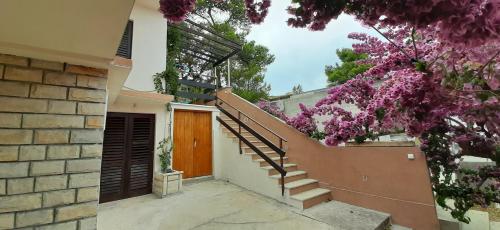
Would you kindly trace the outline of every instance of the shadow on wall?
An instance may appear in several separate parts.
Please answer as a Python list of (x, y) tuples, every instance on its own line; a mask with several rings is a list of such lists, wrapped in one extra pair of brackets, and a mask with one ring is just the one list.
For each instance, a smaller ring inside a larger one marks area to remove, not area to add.
[[(439, 229), (439, 225), (425, 157), (416, 146), (386, 146), (328, 147), (315, 140), (310, 138), (263, 111), (254, 105), (231, 93), (230, 89), (223, 89), (217, 93), (217, 96), (288, 140), (286, 154), (292, 162), (297, 163), (300, 169), (308, 172), (309, 177), (320, 181), (321, 186), (332, 190), (332, 196), (334, 200), (384, 212), (391, 214), (393, 223), (417, 229)], [(274, 137), (260, 127), (250, 124), (254, 129), (273, 141)], [(408, 154), (413, 154), (415, 159), (409, 159)]]

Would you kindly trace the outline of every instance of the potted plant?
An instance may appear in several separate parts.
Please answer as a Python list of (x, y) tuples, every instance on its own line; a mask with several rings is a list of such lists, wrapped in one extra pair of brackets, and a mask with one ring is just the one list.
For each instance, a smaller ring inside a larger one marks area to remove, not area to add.
[(155, 172), (153, 184), (153, 193), (154, 193), (161, 198), (164, 198), (166, 195), (180, 191), (182, 187), (182, 177), (183, 171), (178, 171), (172, 170), (171, 165), (171, 153), (173, 149), (173, 145), (170, 137), (169, 137), (159, 142), (158, 151), (159, 149), (160, 167), (160, 172)]

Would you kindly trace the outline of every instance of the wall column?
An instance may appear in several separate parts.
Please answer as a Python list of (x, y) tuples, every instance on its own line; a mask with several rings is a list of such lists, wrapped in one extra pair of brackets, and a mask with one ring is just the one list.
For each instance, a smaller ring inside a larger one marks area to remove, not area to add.
[(38, 226), (42, 229), (95, 229), (99, 191), (100, 167), (101, 163), (106, 94), (107, 70), (8, 55), (0, 54), (0, 229), (12, 229)]

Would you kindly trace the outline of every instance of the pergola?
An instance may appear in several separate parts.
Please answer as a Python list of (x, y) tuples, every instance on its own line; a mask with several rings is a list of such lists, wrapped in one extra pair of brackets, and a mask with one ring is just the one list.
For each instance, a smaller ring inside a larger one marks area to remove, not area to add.
[[(181, 54), (183, 54), (206, 63), (205, 65), (212, 68), (212, 76), (216, 78), (218, 83), (220, 81), (214, 68), (227, 61), (229, 62), (229, 58), (240, 52), (242, 48), (241, 44), (225, 37), (208, 27), (201, 25), (187, 18), (183, 23), (178, 24), (170, 23), (168, 25), (169, 27), (178, 29), (182, 37), (181, 50)], [(205, 89), (206, 93), (202, 94), (184, 91), (178, 91), (176, 96), (193, 99), (212, 100), (215, 98), (207, 93), (216, 89), (218, 84), (214, 85), (214, 84), (185, 79), (179, 79), (179, 83), (183, 85), (201, 88)], [(229, 64), (228, 66), (228, 82), (230, 85), (230, 77)]]
[(168, 26), (178, 29), (180, 31), (184, 41), (181, 47), (181, 53), (191, 56), (191, 57), (205, 61), (209, 63), (214, 67), (221, 64), (232, 56), (241, 51), (242, 45), (232, 40), (228, 39), (209, 28), (192, 21), (193, 20), (186, 19), (184, 23), (178, 24), (169, 23)]

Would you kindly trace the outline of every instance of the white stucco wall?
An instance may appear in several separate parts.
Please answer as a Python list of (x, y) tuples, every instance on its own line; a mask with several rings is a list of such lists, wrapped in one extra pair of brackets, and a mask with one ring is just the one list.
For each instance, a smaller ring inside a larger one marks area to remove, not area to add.
[(108, 107), (108, 112), (136, 113), (151, 114), (155, 114), (155, 137), (154, 144), (155, 142), (154, 153), (154, 164), (153, 171), (156, 172), (160, 170), (160, 166), (158, 154), (157, 149), (159, 142), (165, 138), (168, 133), (168, 125), (170, 121), (170, 117), (165, 105), (157, 103), (149, 103), (145, 101), (134, 101), (127, 98), (118, 97), (114, 104)]
[[(288, 98), (278, 100), (274, 101), (280, 108), (282, 108), (285, 114), (290, 117), (296, 116), (300, 112), (299, 103), (305, 104), (304, 105), (309, 108), (314, 107), (316, 103), (320, 100), (324, 98), (328, 95), (327, 90), (329, 89), (326, 88), (310, 91), (295, 95), (292, 95)], [(355, 105), (351, 104), (342, 104), (341, 107), (355, 114), (360, 111)], [(315, 116), (316, 121), (317, 119), (319, 129), (322, 130), (324, 126), (323, 122), (329, 119), (330, 116)]]
[(268, 171), (261, 168), (259, 163), (253, 161), (250, 155), (239, 153), (239, 147), (238, 142), (227, 136), (227, 134), (222, 131), (222, 125), (217, 121), (214, 127), (217, 130), (213, 139), (216, 144), (214, 146), (214, 176), (216, 179), (225, 180), (260, 194), (283, 201), (283, 197), (281, 195), (281, 188), (279, 185), (278, 180), (270, 178), (268, 175)]
[[(324, 98), (328, 95), (328, 87), (323, 89), (313, 90), (299, 94), (293, 95), (287, 98), (282, 99), (273, 101), (281, 108), (282, 108), (285, 114), (290, 117), (295, 116), (300, 112), (299, 104), (301, 103), (309, 108), (314, 107), (316, 103), (320, 100)], [(408, 138), (405, 134), (393, 134), (378, 137), (380, 141), (402, 141), (413, 140), (412, 138)], [(355, 114), (359, 113), (360, 109), (356, 105), (352, 104), (343, 103), (341, 106), (342, 108)], [(313, 117), (316, 119), (319, 131), (324, 129), (323, 121), (327, 121), (330, 117), (330, 115), (321, 116), (317, 116)], [(377, 82), (375, 85), (376, 87), (380, 86), (381, 82)]]
[(152, 77), (155, 73), (162, 72), (166, 68), (166, 48), (167, 22), (158, 10), (158, 1), (146, 0), (137, 0), (131, 13), (130, 18), (133, 22), (132, 55), (132, 69), (125, 84), (126, 87), (143, 91), (154, 91), (154, 86), (152, 81)]

